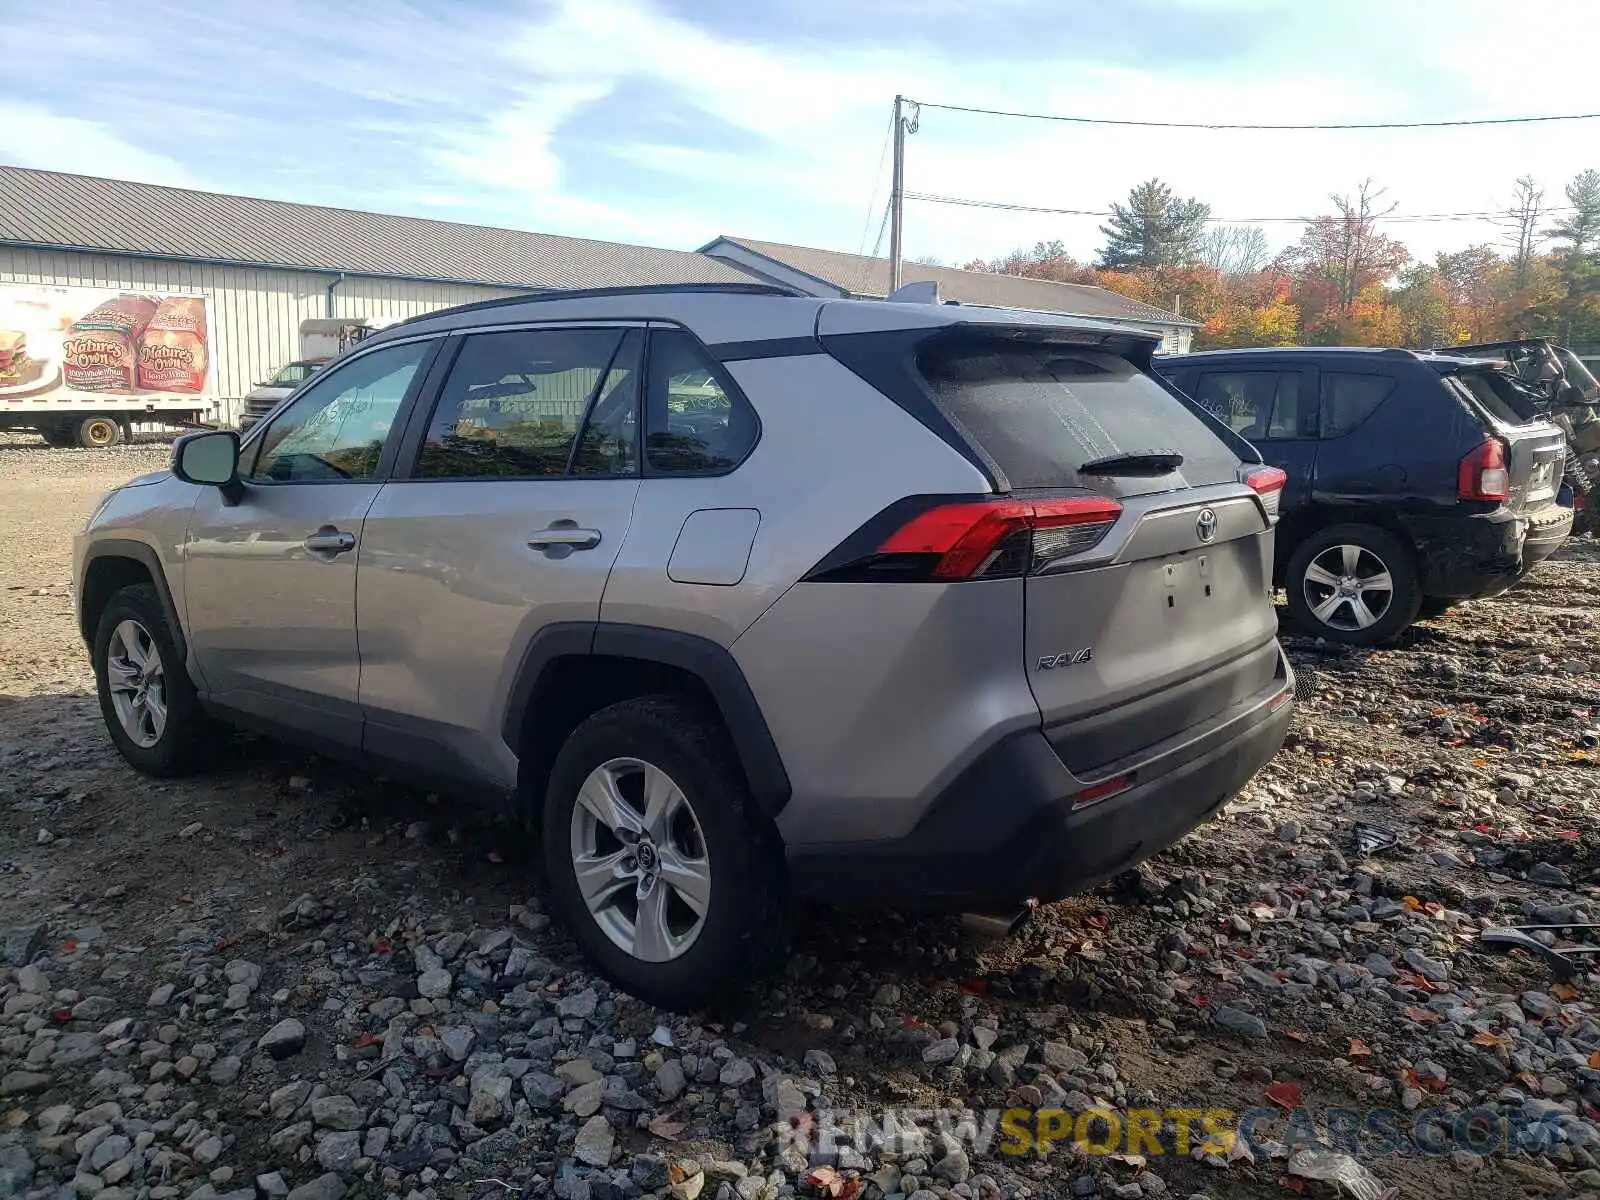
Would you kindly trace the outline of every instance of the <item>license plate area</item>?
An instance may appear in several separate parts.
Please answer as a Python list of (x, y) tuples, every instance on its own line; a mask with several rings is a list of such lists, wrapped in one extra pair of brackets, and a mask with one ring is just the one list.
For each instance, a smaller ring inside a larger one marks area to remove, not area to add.
[(1536, 463), (1531, 471), (1525, 499), (1532, 501), (1547, 499), (1556, 493), (1556, 463), (1550, 459)]
[(1226, 590), (1218, 574), (1218, 558), (1213, 552), (1172, 555), (1160, 563), (1160, 579), (1164, 586), (1164, 607), (1174, 613), (1182, 611), (1187, 615), (1198, 605), (1207, 605), (1220, 599), (1219, 591)]

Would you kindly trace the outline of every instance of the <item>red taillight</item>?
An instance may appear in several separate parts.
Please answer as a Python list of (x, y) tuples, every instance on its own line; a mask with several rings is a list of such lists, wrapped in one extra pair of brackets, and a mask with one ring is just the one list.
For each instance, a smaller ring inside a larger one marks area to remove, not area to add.
[[(941, 505), (917, 515), (886, 539), (879, 547), (879, 554), (939, 555), (929, 574), (938, 580), (961, 580), (982, 577), (1008, 549), (1026, 550), (1026, 558), (1019, 553), (1016, 568), (1001, 573), (1016, 574), (1039, 569), (1041, 553), (1047, 562), (1086, 550), (1099, 541), (1121, 513), (1121, 506), (1114, 501), (1096, 497), (1031, 500), (1000, 499)], [(1027, 548), (1013, 542), (1015, 535), (1030, 534)]]
[(1503, 501), (1509, 498), (1509, 474), (1506, 464), (1504, 445), (1497, 439), (1489, 438), (1461, 459), (1458, 470), (1458, 497), (1463, 500), (1490, 501)]
[(1288, 478), (1287, 472), (1279, 468), (1268, 466), (1258, 466), (1248, 470), (1244, 477), (1244, 482), (1261, 497), (1263, 506), (1271, 517), (1278, 517), (1280, 510), (1281, 496)]
[(1114, 777), (1091, 786), (1072, 796), (1070, 806), (1071, 810), (1077, 810), (1131, 788), (1135, 778), (1133, 772), (1125, 775)]

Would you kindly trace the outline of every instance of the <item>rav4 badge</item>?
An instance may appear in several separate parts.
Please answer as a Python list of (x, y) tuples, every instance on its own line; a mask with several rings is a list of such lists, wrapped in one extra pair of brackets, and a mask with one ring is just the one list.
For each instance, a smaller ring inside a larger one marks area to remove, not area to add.
[(1047, 670), (1084, 664), (1093, 661), (1093, 647), (1088, 647), (1075, 651), (1066, 651), (1058, 654), (1040, 656), (1035, 669), (1042, 670)]

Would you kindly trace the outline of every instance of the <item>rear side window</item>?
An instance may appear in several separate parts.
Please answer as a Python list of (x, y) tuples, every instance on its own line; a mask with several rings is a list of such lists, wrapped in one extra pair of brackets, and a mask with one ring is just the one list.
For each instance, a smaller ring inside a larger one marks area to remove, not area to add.
[(1323, 370), (1322, 375), (1322, 404), (1320, 436), (1324, 438), (1337, 438), (1349, 433), (1361, 424), (1394, 390), (1395, 380), (1384, 376), (1345, 373)]
[(1276, 440), (1312, 436), (1315, 430), (1316, 400), (1303, 385), (1300, 371), (1255, 371), (1203, 372), (1193, 395), (1195, 401), (1244, 438), (1251, 441)]
[(558, 477), (566, 474), (591, 402), (598, 394), (610, 401), (598, 415), (609, 423), (591, 439), (586, 431), (576, 465), (583, 474), (624, 474), (632, 471), (632, 422), (625, 418), (633, 407), (631, 379), (638, 374), (625, 363), (616, 382), (608, 379), (628, 331), (617, 329), (514, 330), (467, 337), (442, 389), (418, 461), (416, 475), (421, 478)]
[[(1013, 488), (1076, 486), (1119, 495), (1132, 495), (1236, 480), (1239, 460), (1199, 417), (1128, 361), (1114, 355), (1072, 347), (1020, 344), (1011, 341), (937, 344), (918, 355), (918, 369), (939, 403), (994, 460)], [(1152, 477), (1082, 475), (1081, 467), (1096, 460), (1159, 450), (1180, 452), (1184, 460), (1179, 472)]]
[(658, 330), (651, 332), (646, 403), (646, 459), (650, 475), (722, 473), (738, 465), (753, 447), (758, 430), (757, 419), (745, 400), (725, 388), (713, 363), (692, 336), (680, 330)]

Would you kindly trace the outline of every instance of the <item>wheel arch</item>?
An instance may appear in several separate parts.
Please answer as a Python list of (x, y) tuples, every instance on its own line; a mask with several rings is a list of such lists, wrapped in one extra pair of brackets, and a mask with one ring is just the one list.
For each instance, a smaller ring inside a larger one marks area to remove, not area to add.
[(1393, 512), (1381, 507), (1318, 505), (1284, 518), (1279, 524), (1274, 551), (1274, 585), (1280, 587), (1288, 586), (1288, 567), (1302, 543), (1326, 529), (1342, 525), (1364, 525), (1379, 529), (1398, 539), (1412, 557), (1413, 565), (1420, 570), (1420, 558), (1413, 534)]
[(543, 629), (530, 641), (511, 683), (502, 724), (502, 738), (518, 757), (518, 789), (531, 817), (538, 810), (555, 756), (573, 729), (591, 714), (613, 703), (643, 695), (665, 693), (693, 696), (721, 721), (757, 808), (775, 817), (790, 797), (790, 782), (773, 738), (746, 679), (728, 649), (712, 641), (675, 630), (604, 622), (556, 624)]
[(185, 634), (157, 550), (145, 543), (129, 539), (105, 539), (91, 543), (85, 550), (79, 601), (80, 634), (92, 646), (101, 615), (112, 596), (123, 587), (143, 583), (150, 583), (157, 592), (174, 643), (181, 657), (187, 658), (188, 651)]

